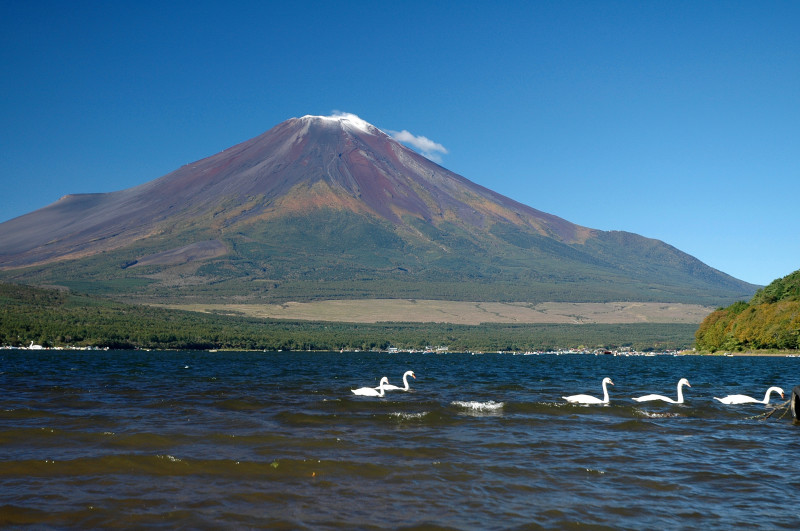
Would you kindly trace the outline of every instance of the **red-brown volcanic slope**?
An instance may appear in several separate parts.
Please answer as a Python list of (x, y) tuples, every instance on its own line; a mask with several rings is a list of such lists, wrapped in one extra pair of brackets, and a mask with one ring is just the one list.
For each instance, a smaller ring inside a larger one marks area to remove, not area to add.
[(322, 206), (368, 212), (399, 225), (403, 216), (412, 216), (435, 223), (447, 219), (480, 228), (499, 220), (531, 227), (543, 234), (565, 242), (583, 242), (593, 231), (526, 206), (476, 184), (441, 167), (393, 140), (389, 135), (353, 116), (329, 117), (307, 116), (285, 121), (264, 134), (137, 187), (111, 193), (69, 195), (44, 208), (0, 224), (0, 267), (5, 269), (86, 256), (124, 246), (143, 238), (188, 227), (222, 229), (242, 222), (251, 223), (288, 213), (289, 208), (305, 209)]

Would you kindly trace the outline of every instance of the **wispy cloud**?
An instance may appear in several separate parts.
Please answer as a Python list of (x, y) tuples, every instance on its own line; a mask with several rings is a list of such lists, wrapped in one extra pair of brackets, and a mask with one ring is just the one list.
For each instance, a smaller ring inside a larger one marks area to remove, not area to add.
[[(438, 163), (442, 163), (442, 156), (449, 152), (442, 144), (435, 142), (424, 136), (413, 134), (407, 130), (398, 131), (388, 130), (383, 130), (396, 140), (413, 148), (427, 158)], [(367, 131), (372, 126), (355, 114), (337, 110), (333, 110), (330, 116), (324, 118), (343, 121)]]
[(390, 131), (385, 131), (396, 140), (409, 146), (420, 152), (425, 157), (435, 162), (442, 163), (442, 155), (447, 154), (448, 150), (443, 145), (433, 141), (424, 136), (418, 136), (413, 134), (406, 130), (398, 131)]

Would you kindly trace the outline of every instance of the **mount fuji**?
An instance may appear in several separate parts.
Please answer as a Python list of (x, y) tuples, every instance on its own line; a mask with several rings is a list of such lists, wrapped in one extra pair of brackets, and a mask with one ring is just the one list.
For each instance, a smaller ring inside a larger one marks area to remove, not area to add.
[(53, 285), (145, 301), (205, 300), (274, 301), (349, 298), (421, 298), (463, 300), (595, 302), (624, 301), (685, 302), (720, 305), (751, 296), (757, 288), (712, 268), (664, 242), (625, 232), (593, 230), (525, 205), (479, 185), (436, 164), (355, 115), (293, 117), (254, 138), (135, 187), (110, 193), (68, 195), (48, 206), (0, 224), (0, 279), (12, 282)]

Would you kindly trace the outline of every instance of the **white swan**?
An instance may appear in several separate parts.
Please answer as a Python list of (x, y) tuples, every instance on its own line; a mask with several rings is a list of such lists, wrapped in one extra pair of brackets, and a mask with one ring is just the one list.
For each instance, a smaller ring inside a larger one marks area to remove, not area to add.
[(591, 395), (581, 394), (563, 397), (561, 397), (571, 403), (590, 404), (609, 404), (609, 396), (607, 388), (607, 384), (614, 385), (610, 377), (605, 377), (602, 381), (602, 386), (604, 395), (602, 400)]
[(660, 400), (670, 403), (679, 404), (684, 404), (684, 399), (682, 390), (682, 386), (685, 385), (691, 388), (691, 386), (686, 378), (682, 378), (678, 383), (677, 388), (677, 395), (678, 399), (674, 400), (668, 397), (662, 395), (652, 394), (633, 398), (634, 401), (641, 402)]
[(351, 390), (355, 395), (366, 396), (374, 396), (383, 397), (384, 395), (385, 385), (389, 384), (388, 383), (388, 377), (383, 376), (381, 379), (378, 387), (373, 388), (371, 387), (364, 387), (353, 390)]
[(714, 397), (714, 399), (719, 401), (724, 404), (730, 404), (757, 403), (769, 404), (770, 396), (771, 392), (776, 392), (780, 394), (781, 398), (784, 398), (784, 392), (782, 388), (773, 386), (768, 389), (763, 400), (758, 400), (755, 398), (745, 395), (739, 394), (733, 395), (729, 395), (723, 398)]
[(403, 374), (403, 378), (404, 387), (400, 387), (395, 385), (389, 384), (385, 385), (384, 388), (387, 391), (397, 390), (408, 391), (410, 390), (409, 383), (407, 379), (409, 375), (410, 376), (415, 379), (416, 379), (415, 375), (413, 371), (407, 371)]

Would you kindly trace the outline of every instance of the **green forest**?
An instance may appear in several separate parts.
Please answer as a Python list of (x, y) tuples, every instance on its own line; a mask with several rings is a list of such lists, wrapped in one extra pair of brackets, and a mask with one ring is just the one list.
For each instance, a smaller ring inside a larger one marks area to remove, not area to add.
[(436, 323), (386, 323), (368, 324), (292, 321), (199, 313), (125, 304), (105, 298), (66, 291), (0, 283), (0, 346), (28, 346), (31, 342), (48, 347), (89, 347), (128, 349), (337, 350), (384, 350), (391, 346), (403, 349), (422, 349), (428, 346), (447, 346), (451, 352), (529, 351), (562, 348), (629, 348), (641, 351), (665, 351), (692, 347), (696, 324), (622, 324), (618, 325), (508, 324), (457, 325)]
[(772, 349), (785, 350), (794, 350), (800, 348), (800, 269), (783, 278), (778, 279), (758, 291), (749, 302), (741, 301), (711, 313), (701, 324), (696, 333), (696, 342), (699, 349), (714, 352), (722, 350), (729, 351), (764, 350)]

